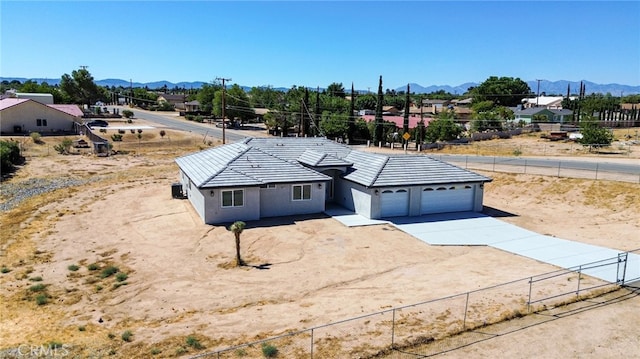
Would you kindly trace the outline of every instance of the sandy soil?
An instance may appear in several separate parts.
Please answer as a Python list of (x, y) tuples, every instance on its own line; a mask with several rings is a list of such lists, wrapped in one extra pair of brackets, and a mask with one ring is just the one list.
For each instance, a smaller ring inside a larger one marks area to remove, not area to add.
[[(272, 219), (249, 223), (242, 235), (242, 256), (250, 265), (236, 269), (233, 235), (225, 227), (204, 225), (187, 202), (170, 198), (170, 185), (177, 180), (176, 156), (209, 146), (183, 134), (170, 132), (171, 142), (147, 130), (143, 144), (132, 138), (122, 142), (119, 155), (99, 159), (89, 155), (63, 156), (44, 152), (41, 146), (26, 144), (27, 164), (11, 179), (12, 183), (35, 177), (95, 178), (95, 182), (35, 197), (2, 214), (1, 266), (11, 270), (0, 275), (0, 293), (5, 304), (0, 309), (0, 349), (54, 342), (63, 344), (79, 355), (108, 355), (114, 357), (176, 357), (240, 344), (393, 308), (466, 292), (558, 269), (553, 266), (485, 247), (429, 246), (387, 225), (348, 228), (323, 215)], [(560, 178), (518, 174), (485, 173), (495, 179), (484, 189), (487, 210), (511, 214), (501, 219), (541, 233), (623, 250), (640, 249), (640, 184)], [(635, 298), (523, 330), (447, 354), (451, 357), (467, 356), (566, 357), (614, 357), (631, 347), (640, 347), (640, 338), (634, 324), (640, 322), (640, 299)], [(206, 350), (184, 345), (188, 334), (196, 337)], [(509, 294), (491, 299), (507, 306), (514, 300)], [(107, 267), (116, 266), (121, 275), (100, 276)], [(48, 295), (48, 304), (36, 305), (37, 292)], [(120, 338), (127, 329), (134, 333), (131, 343)], [(30, 289), (39, 282), (47, 287), (42, 291)], [(562, 338), (562, 344), (548, 337)], [(45, 138), (49, 145), (57, 140)]]

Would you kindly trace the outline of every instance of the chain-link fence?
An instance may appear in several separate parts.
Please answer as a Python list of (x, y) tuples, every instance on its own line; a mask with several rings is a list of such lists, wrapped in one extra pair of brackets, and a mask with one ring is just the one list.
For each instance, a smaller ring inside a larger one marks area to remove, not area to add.
[[(517, 325), (512, 319), (562, 306), (617, 290), (620, 286), (640, 283), (640, 248), (617, 256), (567, 269), (563, 269), (452, 296), (425, 301), (308, 329), (284, 334), (276, 337), (201, 354), (193, 358), (260, 358), (274, 356), (292, 358), (371, 358), (376, 357), (411, 358), (435, 355), (490, 338), (494, 335), (487, 326), (497, 324), (503, 327)], [(583, 274), (586, 272), (609, 273), (618, 280), (614, 283), (608, 282)]]

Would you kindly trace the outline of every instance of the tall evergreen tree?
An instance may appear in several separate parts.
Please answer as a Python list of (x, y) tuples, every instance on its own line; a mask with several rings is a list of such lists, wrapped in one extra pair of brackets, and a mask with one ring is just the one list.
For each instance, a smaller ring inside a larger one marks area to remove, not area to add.
[(378, 93), (377, 98), (375, 117), (374, 124), (375, 122), (374, 136), (373, 140), (375, 145), (382, 141), (383, 133), (383, 118), (382, 114), (383, 100), (382, 80), (382, 76), (380, 76), (379, 81)]
[(354, 114), (355, 110), (355, 106), (356, 96), (354, 90), (354, 85), (352, 81), (351, 92), (350, 111), (348, 119), (348, 121), (347, 138), (349, 143), (351, 144), (353, 140), (355, 131), (356, 128), (355, 123), (356, 118)]
[(409, 141), (404, 139), (404, 134), (409, 132), (409, 123), (410, 101), (410, 86), (411, 85), (407, 84), (407, 88), (405, 102), (404, 110), (403, 127), (403, 143), (406, 145)]

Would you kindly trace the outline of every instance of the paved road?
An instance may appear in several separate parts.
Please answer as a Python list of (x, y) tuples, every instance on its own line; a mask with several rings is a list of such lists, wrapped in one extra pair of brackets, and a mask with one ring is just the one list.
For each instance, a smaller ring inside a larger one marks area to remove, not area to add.
[[(178, 117), (172, 118), (174, 116), (136, 109), (133, 109), (134, 117), (147, 121), (162, 125), (172, 129), (183, 131), (196, 133), (213, 137), (218, 139), (222, 139), (222, 129), (209, 124), (204, 124), (188, 121)], [(225, 135), (226, 143), (236, 142), (242, 140), (248, 136), (241, 133), (241, 130), (233, 130), (225, 129)], [(115, 107), (119, 109), (120, 113), (128, 107)], [(114, 107), (110, 107), (109, 110), (110, 111)]]
[[(533, 158), (511, 157), (478, 156), (466, 155), (435, 155), (431, 157), (440, 159), (447, 162), (466, 163), (471, 163), (503, 165), (541, 167), (550, 168), (596, 171), (627, 174), (636, 175), (640, 176), (640, 160), (635, 164), (630, 164), (601, 161), (594, 162), (590, 161), (568, 160), (564, 159), (560, 160), (552, 158), (547, 159)], [(192, 122), (170, 115), (136, 109), (134, 111), (135, 117), (174, 129), (183, 131), (196, 133), (222, 139), (222, 129), (208, 124), (203, 124)], [(226, 129), (225, 134), (226, 142), (230, 143), (239, 141), (249, 136), (242, 133), (242, 130), (232, 130)], [(127, 107), (117, 107), (121, 112)]]
[(476, 156), (466, 155), (436, 155), (432, 157), (448, 162), (467, 163), (474, 163), (517, 166), (522, 167), (527, 166), (566, 169), (594, 171), (640, 175), (640, 160), (635, 164), (618, 163), (602, 161), (586, 161), (559, 159), (550, 158), (546, 159), (534, 158), (508, 157)]

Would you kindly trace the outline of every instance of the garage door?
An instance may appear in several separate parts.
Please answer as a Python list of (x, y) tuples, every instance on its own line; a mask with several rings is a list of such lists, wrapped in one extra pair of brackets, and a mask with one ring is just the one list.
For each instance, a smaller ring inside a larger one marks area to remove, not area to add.
[(474, 207), (474, 190), (472, 186), (468, 185), (456, 185), (454, 186), (437, 186), (424, 188), (422, 192), (421, 203), (421, 214), (427, 214), (468, 211), (472, 211)]
[(381, 196), (381, 217), (388, 217), (407, 216), (409, 212), (409, 191), (406, 189), (402, 189), (392, 190), (391, 189), (382, 191)]

